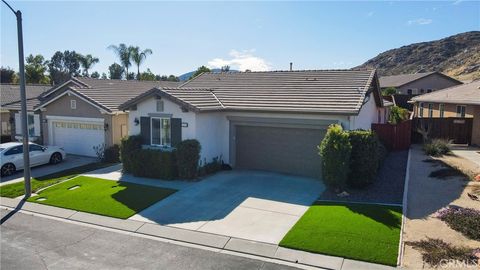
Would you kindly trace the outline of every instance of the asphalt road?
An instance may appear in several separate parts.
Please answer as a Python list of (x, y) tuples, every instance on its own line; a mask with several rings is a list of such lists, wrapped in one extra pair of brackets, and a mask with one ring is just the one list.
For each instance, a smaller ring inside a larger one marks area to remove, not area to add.
[[(295, 268), (247, 258), (157, 241), (151, 239), (98, 229), (20, 213), (15, 213), (1, 225), (1, 252), (0, 257), (1, 269), (120, 269), (186, 269), (190, 270), (201, 269), (264, 269), (294, 270)], [(10, 212), (1, 210), (2, 219)]]

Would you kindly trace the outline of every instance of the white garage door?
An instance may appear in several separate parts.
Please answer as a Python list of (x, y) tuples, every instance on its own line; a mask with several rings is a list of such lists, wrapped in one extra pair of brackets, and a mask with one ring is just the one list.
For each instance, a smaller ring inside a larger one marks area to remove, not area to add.
[(96, 152), (92, 147), (104, 144), (105, 139), (103, 123), (95, 122), (86, 122), (68, 121), (54, 120), (51, 124), (52, 136), (50, 142), (54, 145), (63, 147), (67, 153), (88, 156), (96, 156)]

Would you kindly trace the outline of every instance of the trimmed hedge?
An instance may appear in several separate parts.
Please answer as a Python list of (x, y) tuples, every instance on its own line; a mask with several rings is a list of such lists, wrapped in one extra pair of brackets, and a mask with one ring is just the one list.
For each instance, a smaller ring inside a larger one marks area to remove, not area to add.
[(349, 138), (348, 133), (344, 131), (340, 125), (334, 124), (329, 127), (325, 136), (318, 148), (322, 159), (322, 169), (323, 179), (327, 185), (336, 188), (345, 188), (350, 169), (350, 159), (352, 148)]
[(129, 172), (136, 176), (154, 178), (164, 179), (168, 180), (175, 179), (178, 175), (174, 151), (166, 151), (147, 149), (138, 149), (131, 152), (129, 160), (130, 163)]
[(379, 140), (375, 133), (370, 130), (360, 130), (344, 131), (338, 124), (330, 126), (325, 137), (322, 141), (319, 147), (319, 153), (322, 157), (322, 167), (323, 179), (326, 184), (334, 188), (342, 189), (348, 186), (356, 188), (361, 188), (373, 183), (376, 179), (376, 174), (380, 166), (388, 153), (385, 147)]
[(179, 177), (183, 179), (193, 179), (197, 177), (198, 173), (198, 168), (199, 164), (200, 154), (201, 147), (199, 142), (193, 138), (189, 140), (185, 140), (177, 144), (176, 149), (178, 172)]
[(120, 151), (120, 159), (123, 164), (123, 170), (126, 172), (131, 173), (134, 171), (132, 158), (131, 154), (133, 151), (141, 149), (142, 141), (142, 140), (141, 136), (130, 136), (128, 137), (124, 137), (121, 142)]
[(348, 185), (352, 187), (359, 188), (364, 187), (374, 182), (377, 170), (378, 170), (380, 159), (379, 145), (380, 143), (375, 133), (370, 130), (353, 130), (348, 132), (348, 136), (350, 143), (352, 146), (350, 161), (350, 173), (347, 182)]
[(105, 149), (104, 152), (103, 160), (101, 161), (108, 163), (116, 163), (120, 161), (120, 149), (119, 145), (115, 144), (114, 145), (110, 147)]

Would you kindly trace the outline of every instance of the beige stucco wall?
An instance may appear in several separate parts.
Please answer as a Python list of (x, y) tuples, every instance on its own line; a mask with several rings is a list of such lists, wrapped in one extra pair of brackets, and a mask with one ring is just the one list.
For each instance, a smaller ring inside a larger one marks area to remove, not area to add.
[(0, 127), (1, 135), (11, 135), (10, 112), (8, 111), (3, 112), (3, 110), (0, 114)]
[[(432, 115), (433, 118), (437, 118), (440, 117), (439, 103), (434, 103), (424, 102), (423, 111), (423, 117), (426, 118), (428, 117), (428, 108), (429, 104), (433, 104), (433, 108)], [(456, 110), (456, 108), (457, 104), (453, 104), (443, 103), (445, 104), (444, 115), (445, 118), (452, 117), (457, 117)], [(475, 107), (479, 107), (478, 106), (472, 105), (463, 105), (467, 107), (466, 108), (465, 117), (467, 118), (471, 118), (475, 115), (474, 114)], [(414, 106), (415, 117), (420, 117), (420, 107), (418, 102)], [(464, 104), (460, 104), (458, 105), (462, 105)]]
[(398, 92), (401, 94), (408, 94), (407, 90), (412, 88), (413, 94), (421, 94), (420, 89), (424, 89), (424, 93), (427, 93), (427, 89), (432, 89), (432, 91), (438, 90), (457, 85), (460, 84), (443, 76), (436, 74), (426, 77), (397, 88)]
[(476, 105), (474, 109), (474, 116), (472, 128), (472, 144), (474, 144), (480, 146), (480, 105)]

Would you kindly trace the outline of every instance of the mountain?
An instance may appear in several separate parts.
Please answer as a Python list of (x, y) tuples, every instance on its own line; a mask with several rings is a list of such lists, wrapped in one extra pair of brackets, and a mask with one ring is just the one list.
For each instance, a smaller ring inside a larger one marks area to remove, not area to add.
[[(187, 81), (195, 72), (196, 71), (193, 71), (186, 73), (179, 76), (178, 76), (180, 81)], [(221, 72), (221, 69), (211, 69), (212, 72)], [(239, 72), (236, 70), (230, 70), (230, 72)]]
[(466, 81), (480, 78), (480, 31), (473, 31), (462, 33), (438, 40), (426, 42), (417, 43), (386, 51), (371, 59), (356, 68), (377, 68), (380, 75), (395, 75), (407, 73), (411, 73), (435, 71), (439, 71), (460, 80)]

